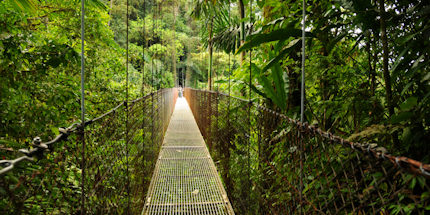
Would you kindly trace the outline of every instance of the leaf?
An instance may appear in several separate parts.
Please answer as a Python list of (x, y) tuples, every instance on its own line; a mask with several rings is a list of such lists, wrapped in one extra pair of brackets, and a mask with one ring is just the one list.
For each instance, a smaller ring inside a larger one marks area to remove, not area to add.
[(421, 81), (422, 82), (424, 82), (430, 79), (430, 72), (428, 72), (423, 78)]
[(291, 52), (293, 50), (301, 43), (298, 42), (302, 40), (300, 39), (296, 39), (292, 41), (275, 57), (276, 58), (271, 59), (267, 65), (262, 69), (262, 73), (263, 73), (273, 66), (287, 54)]
[(275, 84), (276, 94), (274, 95), (278, 98), (275, 99), (279, 102), (278, 103), (277, 105), (282, 109), (285, 110), (286, 108), (286, 100), (285, 85), (283, 77), (283, 72), (279, 64), (274, 64), (276, 65), (272, 67), (272, 78)]
[(331, 52), (331, 51), (339, 41), (341, 41), (346, 35), (347, 37), (347, 32), (344, 32), (338, 35), (328, 43), (327, 47), (327, 51), (330, 52)]
[[(245, 42), (236, 52), (236, 54), (244, 51), (249, 50), (260, 45), (264, 43), (282, 40), (285, 40), (291, 37), (295, 37), (297, 38), (301, 37), (302, 31), (302, 30), (291, 27), (287, 27), (289, 28), (280, 29), (267, 33), (261, 33), (255, 34), (251, 36), (249, 41)], [(309, 37), (313, 37), (313, 36), (310, 32), (306, 32), (306, 36)]]
[(264, 91), (268, 98), (272, 100), (277, 106), (279, 103), (276, 99), (275, 92), (270, 82), (264, 74), (260, 76), (259, 77), (259, 81), (260, 83), (263, 87)]
[(414, 96), (410, 97), (403, 102), (400, 106), (400, 107), (402, 111), (409, 110), (416, 106), (417, 105), (417, 101), (418, 101), (417, 97), (412, 97)]
[(267, 98), (267, 95), (258, 89), (252, 84), (250, 86), (253, 91), (265, 98)]
[(414, 115), (413, 113), (408, 111), (409, 112), (401, 112), (398, 114), (391, 117), (391, 123), (398, 123), (402, 122), (407, 121)]
[(103, 10), (107, 10), (109, 8), (100, 0), (86, 0), (87, 4), (92, 6)]
[(9, 1), (15, 9), (23, 11), (28, 12), (34, 13), (36, 10), (37, 9), (35, 4), (34, 4), (33, 0), (9, 0)]

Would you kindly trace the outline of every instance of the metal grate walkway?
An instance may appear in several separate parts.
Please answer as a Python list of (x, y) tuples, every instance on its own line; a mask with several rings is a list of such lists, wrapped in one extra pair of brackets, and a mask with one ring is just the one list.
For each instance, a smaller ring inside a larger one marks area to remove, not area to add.
[(205, 143), (185, 98), (178, 98), (158, 159), (151, 182), (145, 205), (142, 214), (234, 214), (214, 164), (206, 147)]

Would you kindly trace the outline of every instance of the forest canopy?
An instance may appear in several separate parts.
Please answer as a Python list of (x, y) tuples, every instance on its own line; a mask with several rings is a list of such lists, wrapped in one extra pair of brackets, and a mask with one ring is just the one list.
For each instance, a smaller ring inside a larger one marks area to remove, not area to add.
[[(88, 119), (107, 110), (125, 98), (125, 76), (126, 46), (128, 42), (131, 97), (135, 98), (155, 89), (182, 86), (227, 92), (230, 85), (232, 95), (249, 98), (249, 87), (252, 99), (294, 118), (299, 116), (300, 99), (301, 45), (301, 14), (302, 6), (300, 1), (193, 1), (181, 0), (159, 1), (130, 1), (128, 41), (126, 37), (126, 0), (87, 0), (85, 49), (86, 55), (86, 88)], [(356, 141), (379, 143), (399, 154), (409, 155), (423, 161), (429, 161), (429, 126), (430, 82), (429, 63), (430, 7), (427, 1), (356, 0), (307, 2), (306, 35), (306, 89), (305, 120), (323, 129)], [(0, 129), (2, 147), (20, 147), (35, 135), (53, 136), (56, 132), (54, 128), (76, 121), (79, 115), (80, 25), (80, 1), (63, 1), (5, 0), (0, 3), (0, 42), (1, 98), (0, 107), (2, 123)], [(253, 75), (249, 84), (250, 70)]]

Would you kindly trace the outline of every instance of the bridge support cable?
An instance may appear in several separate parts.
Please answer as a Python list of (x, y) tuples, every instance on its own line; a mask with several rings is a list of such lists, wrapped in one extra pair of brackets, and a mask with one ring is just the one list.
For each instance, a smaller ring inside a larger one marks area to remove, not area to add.
[[(252, 48), (249, 52), (249, 68), (248, 99), (248, 110), (247, 108), (248, 115), (248, 129), (247, 133), (248, 131), (247, 137), (248, 135), (247, 146), (247, 172), (248, 182), (247, 180), (248, 185), (247, 202), (249, 206), (252, 205), (250, 196), (251, 194), (252, 183), (251, 182), (251, 156), (250, 152), (251, 144), (251, 134), (252, 136), (251, 127), (251, 114), (252, 96), (252, 92), (251, 88), (252, 82)], [(253, 19), (252, 15), (253, 11), (252, 9), (253, 5), (253, 1), (251, 0), (250, 1), (249, 11), (250, 25), (249, 33), (251, 36), (253, 29)], [(250, 206), (249, 209), (251, 208)]]
[[(143, 4), (143, 15), (142, 36), (143, 40), (142, 49), (142, 81), (141, 92), (142, 98), (145, 94), (145, 48), (147, 47), (146, 26), (146, 1), (144, 1)], [(142, 160), (145, 160), (147, 151), (146, 148), (146, 143), (145, 145), (146, 139), (145, 125), (145, 117), (142, 117), (141, 130), (143, 131), (141, 135), (142, 135), (142, 143), (141, 141), (142, 147)], [(143, 187), (142, 198), (144, 198), (145, 192), (146, 182), (145, 177), (141, 177)], [(145, 172), (147, 166), (145, 162), (144, 162), (142, 166), (144, 174), (146, 174), (146, 170)], [(145, 111), (142, 107), (142, 116), (145, 116)]]
[(84, 181), (85, 175), (85, 161), (86, 163), (85, 154), (85, 146), (86, 148), (85, 141), (85, 0), (81, 0), (81, 132), (81, 142), (82, 146), (81, 159), (82, 159), (81, 164), (82, 177), (81, 184), (81, 214), (85, 215), (85, 179)]
[[(305, 118), (304, 114), (305, 93), (305, 61), (306, 57), (305, 52), (305, 41), (306, 37), (305, 33), (306, 27), (306, 1), (302, 0), (302, 48), (301, 69), (301, 89), (300, 118), (300, 122), (304, 124)], [(303, 144), (303, 138), (300, 138), (300, 143), (299, 147), (300, 155), (300, 184), (299, 188), (300, 196), (299, 195), (300, 201), (300, 213), (302, 209), (302, 204), (303, 200), (302, 196), (303, 186), (303, 177), (304, 175), (303, 170), (304, 172), (303, 165)]]
[(130, 148), (129, 145), (130, 140), (129, 137), (129, 103), (128, 105), (129, 97), (129, 0), (126, 0), (126, 94), (125, 109), (126, 113), (125, 128), (125, 136), (126, 158), (126, 188), (127, 202), (127, 206), (125, 214), (130, 214), (130, 182), (129, 161)]

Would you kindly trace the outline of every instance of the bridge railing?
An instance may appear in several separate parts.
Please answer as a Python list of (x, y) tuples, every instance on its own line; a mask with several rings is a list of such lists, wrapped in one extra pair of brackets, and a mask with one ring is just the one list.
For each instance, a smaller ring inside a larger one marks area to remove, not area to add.
[(150, 181), (160, 147), (177, 98), (177, 89), (163, 89), (133, 101), (123, 102), (110, 111), (85, 123), (85, 145), (82, 145), (82, 129), (76, 124), (68, 128), (61, 128), (59, 136), (52, 141), (44, 143), (36, 138), (33, 149), (25, 151), (26, 156), (20, 157), (24, 160), (34, 159), (34, 162), (1, 161), (4, 167), (0, 172), (5, 172), (6, 168), (14, 168), (7, 173), (0, 175), (0, 214), (140, 214), (144, 203), (145, 193)]
[(230, 199), (237, 214), (404, 214), (424, 214), (430, 210), (429, 165), (404, 157), (397, 157), (390, 154), (383, 148), (373, 144), (363, 144), (350, 142), (315, 127), (303, 124), (271, 110), (242, 99), (229, 96), (221, 93), (187, 88), (184, 92), (204, 138), (218, 167)]

